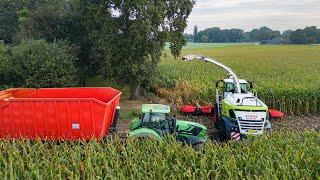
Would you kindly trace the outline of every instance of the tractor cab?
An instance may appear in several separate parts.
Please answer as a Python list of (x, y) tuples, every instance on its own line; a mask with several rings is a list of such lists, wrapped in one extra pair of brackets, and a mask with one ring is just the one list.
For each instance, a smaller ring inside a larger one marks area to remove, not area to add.
[(173, 133), (175, 130), (175, 126), (176, 122), (175, 118), (169, 116), (170, 111), (170, 107), (166, 105), (156, 104), (143, 104), (142, 107), (141, 115), (139, 119), (136, 119), (132, 121), (130, 130), (131, 129), (132, 130), (139, 128), (145, 128), (152, 129), (161, 135), (165, 135), (169, 133)]

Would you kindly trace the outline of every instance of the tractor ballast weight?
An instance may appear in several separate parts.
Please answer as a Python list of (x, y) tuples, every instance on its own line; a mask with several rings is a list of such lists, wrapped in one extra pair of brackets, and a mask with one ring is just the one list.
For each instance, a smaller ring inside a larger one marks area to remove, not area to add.
[(188, 61), (195, 60), (199, 60), (212, 63), (225, 70), (228, 74), (228, 78), (216, 81), (215, 85), (216, 87), (216, 100), (211, 111), (214, 118), (214, 122), (219, 131), (219, 135), (222, 140), (229, 140), (233, 139), (238, 140), (247, 135), (256, 135), (263, 134), (264, 130), (271, 130), (271, 125), (269, 121), (269, 113), (279, 117), (283, 114), (275, 110), (269, 111), (267, 105), (259, 99), (257, 97), (257, 93), (253, 89), (253, 82), (240, 79), (238, 77), (229, 67), (213, 59), (200, 55), (189, 55), (182, 59)]

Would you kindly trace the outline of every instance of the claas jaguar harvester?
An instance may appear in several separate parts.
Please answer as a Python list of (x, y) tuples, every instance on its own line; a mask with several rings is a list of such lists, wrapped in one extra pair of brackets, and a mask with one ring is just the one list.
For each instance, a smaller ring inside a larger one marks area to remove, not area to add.
[[(262, 134), (266, 130), (271, 130), (271, 125), (269, 121), (269, 113), (267, 105), (258, 98), (257, 99), (257, 94), (253, 89), (253, 83), (239, 78), (229, 67), (217, 61), (201, 55), (188, 55), (183, 58), (184, 61), (198, 60), (211, 63), (216, 65), (225, 70), (228, 74), (228, 78), (226, 79), (216, 81), (216, 101), (213, 106), (214, 122), (218, 129), (220, 140), (239, 140), (245, 136), (250, 135), (258, 135)], [(271, 113), (277, 113), (276, 111)]]
[(168, 135), (172, 135), (176, 137), (177, 141), (179, 141), (196, 147), (205, 143), (207, 138), (206, 133), (207, 129), (205, 126), (198, 123), (188, 121), (176, 120), (176, 118), (170, 116), (170, 108), (168, 105), (156, 104), (143, 104), (140, 118), (134, 119), (132, 120), (130, 129), (129, 138), (142, 139), (149, 138), (161, 141), (165, 137)]

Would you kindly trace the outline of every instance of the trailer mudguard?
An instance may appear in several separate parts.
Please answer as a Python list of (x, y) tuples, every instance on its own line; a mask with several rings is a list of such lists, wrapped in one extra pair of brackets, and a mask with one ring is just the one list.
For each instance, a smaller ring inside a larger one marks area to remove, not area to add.
[(129, 133), (129, 138), (137, 139), (140, 138), (150, 138), (155, 140), (160, 141), (162, 140), (161, 136), (154, 130), (147, 128), (140, 128), (135, 130), (134, 130)]

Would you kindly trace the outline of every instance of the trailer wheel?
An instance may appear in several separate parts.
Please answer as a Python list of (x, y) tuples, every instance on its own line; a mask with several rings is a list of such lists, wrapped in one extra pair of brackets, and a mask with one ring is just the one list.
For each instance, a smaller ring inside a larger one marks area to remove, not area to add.
[(228, 139), (227, 136), (226, 128), (224, 120), (220, 119), (219, 118), (218, 125), (218, 134), (220, 141), (226, 141)]

